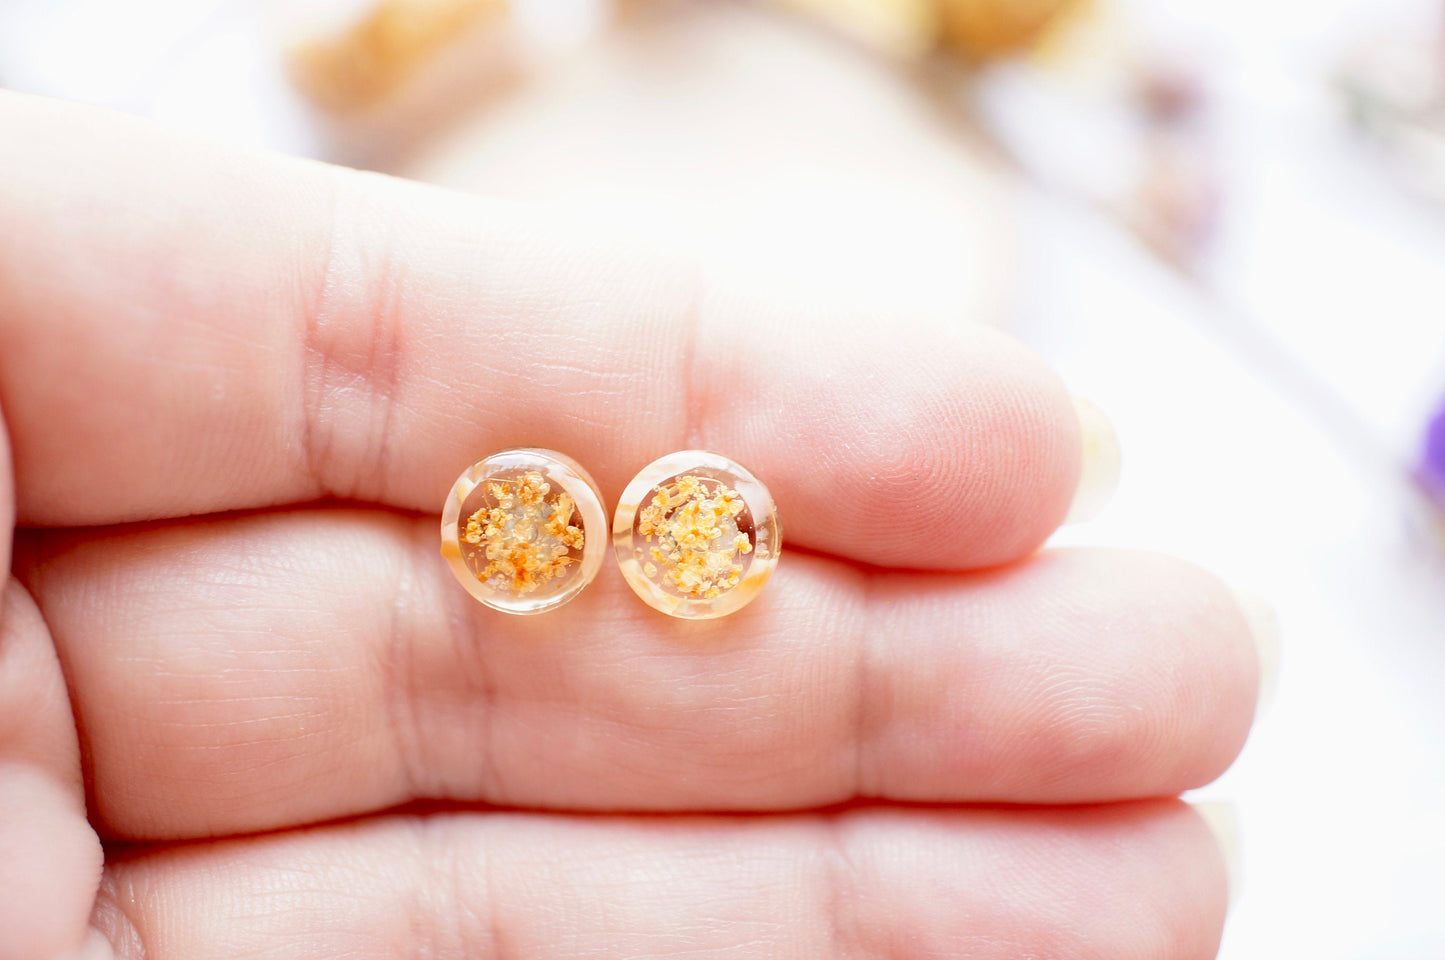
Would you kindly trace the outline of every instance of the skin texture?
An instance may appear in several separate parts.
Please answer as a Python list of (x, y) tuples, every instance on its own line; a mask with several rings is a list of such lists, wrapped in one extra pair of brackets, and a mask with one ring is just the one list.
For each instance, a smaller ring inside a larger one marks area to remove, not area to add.
[(111, 835), (152, 839), (258, 830), (359, 813), (422, 798), (588, 809), (774, 809), (837, 803), (859, 796), (915, 801), (1090, 802), (1174, 793), (1211, 781), (1232, 759), (1247, 731), (1251, 645), (1234, 628), (1232, 598), (1196, 569), (1174, 561), (1122, 552), (1063, 550), (1026, 565), (968, 579), (904, 572), (863, 574), (833, 559), (791, 556), (762, 600), (715, 624), (677, 624), (643, 607), (611, 570), (573, 603), (542, 619), (498, 616), (471, 601), (436, 557), (435, 524), (377, 512), (309, 510), (47, 541), (28, 584), (47, 611), (87, 736), (97, 819)]
[[(262, 957), (1210, 957), (1226, 910), (1224, 865), (1202, 820), (1169, 796), (1217, 776), (1241, 746), (1252, 718), (1258, 667), (1243, 615), (1215, 579), (1176, 560), (1108, 551), (1035, 552), (1066, 512), (1079, 471), (1079, 425), (1062, 384), (1023, 348), (986, 329), (859, 314), (823, 301), (795, 316), (668, 247), (591, 235), (553, 214), (303, 162), (233, 153), (80, 107), (0, 94), (0, 323), (0, 403), (12, 455), (1, 508), (19, 524), (0, 643), (0, 957)], [(556, 614), (513, 619), (473, 605), (436, 554), (434, 511), (460, 469), (491, 450), (521, 443), (559, 448), (587, 464), (611, 501), (637, 467), (680, 446), (723, 449), (768, 481), (785, 519), (789, 547), (767, 592), (737, 616), (706, 624), (668, 620), (634, 601), (614, 569)]]

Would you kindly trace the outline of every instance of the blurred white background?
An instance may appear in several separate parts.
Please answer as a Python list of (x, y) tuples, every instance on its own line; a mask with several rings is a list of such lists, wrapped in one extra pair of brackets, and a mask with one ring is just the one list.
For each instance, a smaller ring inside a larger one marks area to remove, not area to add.
[[(1148, 547), (1182, 555), (1272, 599), (1284, 625), (1284, 657), (1278, 697), (1233, 770), (1199, 795), (1238, 804), (1244, 840), (1244, 884), (1220, 953), (1227, 960), (1445, 958), (1445, 526), (1408, 481), (1429, 410), (1445, 396), (1445, 204), (1429, 199), (1392, 154), (1353, 131), (1337, 83), (1342, 71), (1377, 46), (1409, 79), (1402, 39), (1445, 36), (1438, 3), (1325, 0), (1268, 3), (1118, 0), (1086, 27), (1085, 54), (1069, 50), (990, 68), (977, 80), (900, 65), (760, 7), (674, 5), (673, 19), (644, 41), (609, 39), (600, 8), (583, 0), (525, 2), (515, 80), (470, 116), (398, 148), (394, 125), (342, 129), (309, 106), (286, 79), (280, 52), (297, 31), (325, 31), (354, 13), (357, 3), (6, 0), (0, 7), (0, 85), (111, 105), (245, 144), (337, 159), (373, 158), (385, 168), (461, 187), (552, 199), (668, 225), (743, 261), (736, 267), (831, 285), (894, 307), (920, 305), (1001, 324), (1051, 359), (1074, 389), (1107, 410), (1125, 445), (1123, 483), (1102, 519), (1062, 531), (1055, 540)], [(1180, 265), (1142, 244), (1117, 202), (1138, 175), (1139, 125), (1120, 101), (1124, 63), (1139, 54), (1192, 65), (1208, 94), (1191, 134), (1206, 157), (1220, 206), (1208, 239)], [(624, 109), (636, 90), (599, 81), (621, 58), (651, 56), (659, 39), (725, 62), (717, 82), (668, 78), (669, 153), (638, 161), (601, 146), (610, 128), (636, 143), (647, 126)], [(814, 124), (800, 133), (782, 105), (773, 116), (720, 90), (740, 78), (790, 84)], [(570, 149), (598, 148), (585, 163), (552, 162), (559, 135)], [(730, 149), (687, 151), (688, 136), (703, 144), (724, 125)], [(828, 220), (861, 181), (872, 185), (836, 225)], [(827, 87), (847, 89), (845, 108), (832, 115)]]

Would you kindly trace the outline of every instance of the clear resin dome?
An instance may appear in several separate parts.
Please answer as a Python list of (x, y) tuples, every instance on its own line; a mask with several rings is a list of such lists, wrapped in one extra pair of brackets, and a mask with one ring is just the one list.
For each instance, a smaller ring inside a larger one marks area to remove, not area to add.
[(533, 614), (550, 610), (572, 599), (596, 576), (604, 556), (605, 511), (595, 482), (576, 461), (550, 450), (516, 448), (495, 453), (468, 468), (453, 485), (441, 512), (441, 551), (461, 585), (484, 605), (506, 613)]
[(765, 486), (743, 466), (717, 453), (695, 450), (672, 453), (646, 466), (625, 488), (613, 518), (613, 544), (622, 573), (633, 590), (649, 605), (672, 616), (689, 619), (709, 619), (732, 613), (751, 601), (765, 585), (777, 563), (782, 540), (773, 499)]

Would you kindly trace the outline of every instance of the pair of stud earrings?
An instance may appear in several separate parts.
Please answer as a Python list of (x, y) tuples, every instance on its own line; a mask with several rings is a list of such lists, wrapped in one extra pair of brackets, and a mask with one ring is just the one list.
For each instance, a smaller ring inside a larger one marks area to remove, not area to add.
[[(690, 450), (669, 454), (644, 467), (625, 488), (612, 520), (612, 543), (623, 577), (644, 602), (663, 613), (686, 619), (708, 619), (730, 614), (750, 602), (764, 586), (777, 563), (782, 540), (774, 503), (766, 487), (739, 463), (713, 452)], [(441, 516), (441, 551), (459, 581), (472, 596), (490, 608), (513, 614), (534, 614), (554, 609), (579, 594), (601, 570), (605, 548), (606, 513), (598, 486), (582, 466), (562, 453), (536, 448), (513, 448), (492, 454), (468, 468), (452, 486)]]

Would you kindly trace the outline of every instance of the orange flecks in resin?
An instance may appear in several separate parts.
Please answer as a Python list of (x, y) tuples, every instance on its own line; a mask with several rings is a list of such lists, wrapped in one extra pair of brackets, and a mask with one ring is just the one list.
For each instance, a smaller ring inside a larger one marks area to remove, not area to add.
[(638, 514), (637, 532), (649, 541), (657, 540), (650, 550), (652, 577), (661, 569), (663, 579), (681, 595), (693, 598), (712, 599), (737, 586), (743, 573), (743, 564), (734, 561), (753, 551), (750, 538), (737, 530), (736, 519), (745, 507), (742, 498), (720, 481), (686, 475), (658, 489), (647, 506)]
[(576, 462), (552, 451), (520, 448), (497, 453), (470, 467), (455, 483), (442, 513), (442, 553), (466, 591), (491, 608), (513, 613), (536, 613), (560, 605), (575, 596), (598, 573), (605, 548), (588, 535), (589, 530), (601, 530), (606, 522), (600, 494), (590, 477)]
[(638, 474), (623, 493), (613, 522), (613, 542), (624, 577), (646, 603), (668, 614), (686, 619), (704, 619), (725, 615), (748, 603), (767, 581), (776, 562), (779, 531), (772, 499), (760, 481), (736, 462), (706, 451), (683, 451), (655, 461)]
[(549, 498), (552, 488), (539, 473), (526, 473), (515, 484), (505, 480), (490, 480), (485, 484), (494, 505), (480, 507), (468, 518), (462, 540), (476, 548), (469, 558), (479, 580), (492, 583), (520, 595), (531, 593), (547, 581), (564, 574), (568, 566), (577, 561), (573, 551), (582, 551), (585, 541), (582, 529), (572, 522), (575, 508), (571, 496), (560, 491)]

